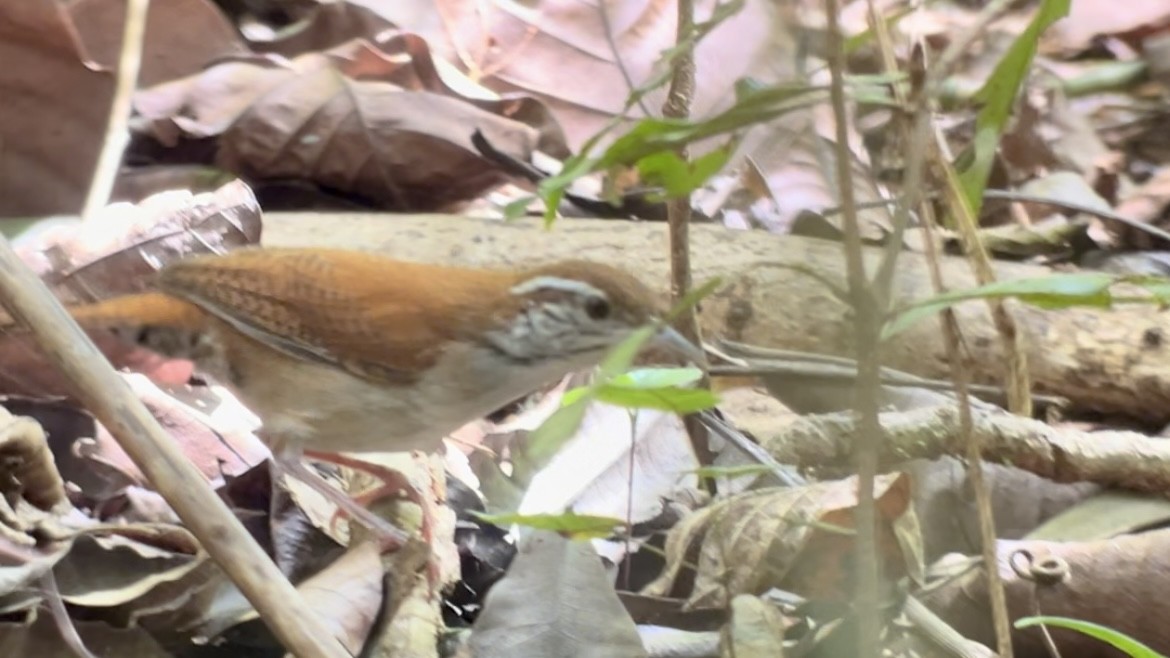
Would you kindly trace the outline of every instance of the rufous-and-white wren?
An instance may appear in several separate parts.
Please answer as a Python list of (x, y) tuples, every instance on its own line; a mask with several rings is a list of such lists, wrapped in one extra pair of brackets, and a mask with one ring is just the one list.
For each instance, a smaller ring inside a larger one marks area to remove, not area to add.
[[(170, 356), (186, 357), (234, 391), (264, 422), (264, 435), (277, 459), (301, 479), (314, 479), (299, 461), (304, 448), (316, 453), (383, 452), (435, 449), (445, 435), (569, 372), (595, 366), (608, 349), (654, 318), (656, 307), (652, 293), (629, 273), (596, 263), (570, 260), (521, 271), (476, 270), (405, 262), (349, 250), (255, 248), (177, 261), (159, 271), (154, 291), (71, 308), (70, 313), (86, 328), (118, 328), (145, 346)], [(663, 334), (669, 342), (681, 342), (669, 329)]]

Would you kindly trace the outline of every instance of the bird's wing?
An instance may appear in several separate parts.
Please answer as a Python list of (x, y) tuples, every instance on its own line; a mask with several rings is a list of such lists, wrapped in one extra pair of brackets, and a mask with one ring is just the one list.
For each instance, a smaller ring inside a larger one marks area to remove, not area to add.
[(318, 249), (253, 249), (232, 252), (224, 256), (185, 259), (162, 270), (158, 285), (163, 292), (185, 299), (256, 341), (297, 358), (339, 366), (364, 377), (392, 381), (413, 381), (435, 363), (447, 342), (469, 331), (468, 324), (484, 321), (493, 313), (490, 295), (499, 291), (506, 272), (485, 276), (479, 272), (400, 262), (361, 252)]

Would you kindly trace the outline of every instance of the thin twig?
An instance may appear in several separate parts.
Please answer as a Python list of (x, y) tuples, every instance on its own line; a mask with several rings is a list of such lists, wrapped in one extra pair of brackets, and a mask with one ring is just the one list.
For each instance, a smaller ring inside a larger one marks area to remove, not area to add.
[[(693, 0), (677, 0), (677, 23), (676, 42), (690, 44), (674, 59), (670, 85), (662, 113), (665, 118), (689, 118), (695, 85), (694, 34), (695, 29)], [(667, 203), (667, 218), (669, 230), (672, 298), (677, 302), (693, 287), (689, 255), (690, 249), (689, 232), (692, 210), (689, 196), (671, 199)], [(696, 415), (689, 415), (683, 420), (693, 448), (701, 463), (711, 463), (713, 456), (708, 448), (707, 431)], [(674, 323), (677, 329), (696, 346), (702, 343), (695, 307), (680, 313)], [(689, 151), (685, 147), (676, 151), (681, 160), (687, 160)], [(707, 386), (705, 377), (700, 385)]]
[[(608, 10), (608, 0), (597, 0), (599, 13), (603, 24), (603, 32), (617, 67), (622, 76), (630, 95), (635, 95), (637, 87), (626, 65), (615, 38)], [(639, 95), (637, 99), (637, 104), (646, 117), (651, 117), (652, 113), (646, 104), (643, 96)]]
[(1117, 222), (1139, 231), (1145, 232), (1170, 243), (1170, 233), (1144, 222), (1124, 216), (1107, 209), (1098, 208), (1075, 202), (1039, 195), (1028, 194), (1009, 190), (986, 189), (982, 195), (986, 198), (1031, 203), (1045, 204), (1098, 217), (1107, 220)]
[(98, 159), (82, 212), (83, 219), (92, 218), (108, 203), (117, 175), (125, 148), (129, 140), (128, 126), (134, 92), (139, 74), (149, 0), (130, 0), (126, 4), (126, 14), (115, 85), (102, 151)]
[[(963, 190), (956, 171), (950, 164), (953, 160), (947, 146), (944, 135), (936, 127), (935, 134), (936, 152), (939, 156), (935, 161), (942, 171), (959, 235), (979, 286), (992, 284), (996, 279), (990, 256), (981, 240), (977, 224), (978, 220)], [(1014, 413), (1028, 418), (1033, 414), (1030, 393), (1030, 378), (1026, 351), (1017, 325), (1004, 300), (988, 298), (986, 302), (992, 317), (993, 323), (1001, 338), (1007, 363), (1008, 408)]]
[(855, 316), (855, 348), (858, 361), (858, 377), (854, 391), (855, 414), (860, 430), (854, 452), (858, 475), (858, 490), (856, 551), (857, 583), (856, 609), (858, 622), (856, 656), (881, 656), (878, 591), (881, 577), (876, 540), (876, 516), (874, 486), (883, 431), (879, 422), (880, 336), (882, 309), (865, 275), (851, 168), (852, 152), (850, 148), (844, 77), (846, 69), (844, 41), (838, 20), (838, 0), (825, 0), (829, 41), (830, 95), (836, 130), (836, 177), (841, 203), (849, 294)]
[[(967, 473), (976, 498), (982, 553), (997, 640), (997, 654), (1003, 658), (1012, 658), (1011, 632), (1002, 580), (999, 575), (993, 512), (991, 508), (989, 491), (984, 477), (981, 440), (974, 432), (968, 373), (962, 357), (962, 332), (953, 309), (947, 308), (941, 314), (944, 331), (944, 341), (959, 409), (959, 427), (960, 439), (966, 448)], [(922, 203), (920, 209), (926, 233), (926, 259), (934, 290), (940, 294), (946, 290), (941, 271), (939, 256), (932, 234), (936, 227), (931, 203)]]
[[(668, 203), (668, 216), (671, 250), (672, 291), (674, 300), (679, 301), (691, 287), (691, 276), (689, 264), (689, 226), (691, 215), (691, 206), (689, 197), (670, 199)], [(688, 48), (675, 59), (668, 95), (662, 110), (663, 117), (684, 119), (689, 117), (695, 82), (695, 66), (692, 48)], [(681, 43), (691, 38), (694, 27), (694, 13), (693, 0), (678, 0), (677, 42)], [(695, 313), (692, 308), (678, 317), (678, 329), (689, 339), (700, 345)], [(683, 148), (678, 151), (679, 158), (686, 160), (688, 156), (687, 150)]]
[(51, 616), (63, 642), (69, 647), (78, 658), (98, 658), (86, 646), (70, 616), (55, 580), (53, 570), (49, 569), (40, 578), (41, 589), (47, 603)]

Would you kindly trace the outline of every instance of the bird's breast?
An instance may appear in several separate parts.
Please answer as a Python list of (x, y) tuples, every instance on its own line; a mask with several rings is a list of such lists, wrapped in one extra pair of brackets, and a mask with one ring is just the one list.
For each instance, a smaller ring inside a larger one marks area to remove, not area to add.
[(450, 344), (433, 364), (408, 381), (389, 381), (361, 376), (336, 365), (298, 358), (242, 335), (225, 323), (212, 322), (199, 337), (175, 336), (168, 338), (199, 347), (189, 351), (200, 367), (236, 393), (242, 402), (262, 419), (266, 434), (274, 440), (326, 452), (388, 452), (437, 449), (443, 438), (469, 422), (475, 421), (573, 370), (593, 365), (585, 362), (544, 360), (519, 362), (487, 346), (464, 343)]

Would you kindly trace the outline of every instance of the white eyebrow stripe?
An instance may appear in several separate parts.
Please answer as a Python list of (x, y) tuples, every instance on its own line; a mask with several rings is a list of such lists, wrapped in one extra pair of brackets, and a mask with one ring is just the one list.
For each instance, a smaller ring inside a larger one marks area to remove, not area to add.
[(519, 283), (511, 288), (510, 292), (515, 295), (523, 295), (543, 290), (558, 290), (583, 295), (597, 296), (605, 298), (605, 294), (597, 288), (581, 281), (550, 276), (539, 276)]

